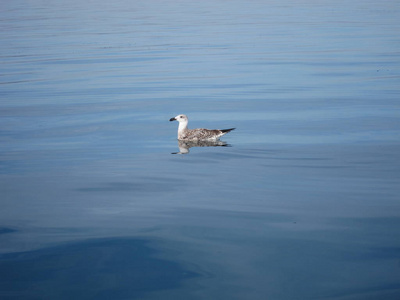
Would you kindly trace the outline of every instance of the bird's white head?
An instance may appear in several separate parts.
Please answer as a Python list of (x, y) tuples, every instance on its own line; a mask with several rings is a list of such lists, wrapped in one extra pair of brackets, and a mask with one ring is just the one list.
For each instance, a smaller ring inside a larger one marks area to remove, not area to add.
[(180, 114), (182, 115), (179, 115), (175, 117), (170, 119), (170, 121), (178, 121), (180, 123), (187, 123), (188, 121), (188, 119), (186, 115)]

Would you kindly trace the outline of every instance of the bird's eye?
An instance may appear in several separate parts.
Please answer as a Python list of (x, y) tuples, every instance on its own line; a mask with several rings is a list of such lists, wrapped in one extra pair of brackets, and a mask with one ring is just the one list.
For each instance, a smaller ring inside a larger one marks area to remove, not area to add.
[(180, 118), (183, 118), (183, 116), (180, 116)]

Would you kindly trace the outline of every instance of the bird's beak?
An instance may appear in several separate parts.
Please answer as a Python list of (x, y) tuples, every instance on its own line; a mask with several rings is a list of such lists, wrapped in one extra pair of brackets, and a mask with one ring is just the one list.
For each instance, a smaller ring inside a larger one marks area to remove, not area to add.
[(172, 118), (168, 121), (175, 121), (176, 120), (175, 116), (174, 118)]

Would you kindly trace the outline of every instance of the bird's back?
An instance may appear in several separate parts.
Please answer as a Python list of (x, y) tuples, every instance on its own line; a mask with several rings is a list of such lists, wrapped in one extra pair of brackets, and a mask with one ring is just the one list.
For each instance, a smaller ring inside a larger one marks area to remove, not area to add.
[(201, 128), (197, 128), (199, 129), (188, 129), (181, 133), (178, 139), (183, 140), (217, 140), (222, 136), (227, 133), (235, 129), (235, 128), (219, 130), (219, 129), (212, 130)]

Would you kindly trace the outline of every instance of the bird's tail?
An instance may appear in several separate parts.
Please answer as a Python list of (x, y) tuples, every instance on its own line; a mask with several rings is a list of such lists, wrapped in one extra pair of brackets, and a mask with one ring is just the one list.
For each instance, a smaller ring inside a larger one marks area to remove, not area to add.
[(223, 133), (227, 133), (231, 131), (237, 129), (235, 128), (232, 128), (228, 129), (221, 129), (220, 131)]

